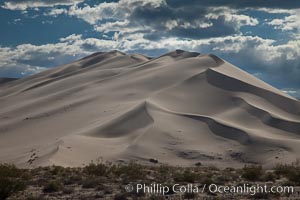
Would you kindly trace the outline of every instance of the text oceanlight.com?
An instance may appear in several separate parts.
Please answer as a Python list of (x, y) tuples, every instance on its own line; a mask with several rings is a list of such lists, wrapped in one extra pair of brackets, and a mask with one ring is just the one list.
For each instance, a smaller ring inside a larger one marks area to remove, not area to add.
[(171, 193), (202, 193), (207, 192), (224, 194), (228, 193), (235, 194), (243, 194), (254, 195), (258, 193), (294, 193), (294, 186), (275, 186), (255, 184), (256, 185), (247, 184), (243, 184), (235, 186), (231, 185), (226, 186), (214, 184), (209, 184), (199, 185), (193, 184), (181, 185), (179, 184), (167, 185), (152, 183), (154, 184), (137, 184), (134, 186), (130, 184), (125, 186), (125, 190), (128, 192), (135, 192), (139, 193), (141, 192), (151, 194), (158, 194), (165, 195)]

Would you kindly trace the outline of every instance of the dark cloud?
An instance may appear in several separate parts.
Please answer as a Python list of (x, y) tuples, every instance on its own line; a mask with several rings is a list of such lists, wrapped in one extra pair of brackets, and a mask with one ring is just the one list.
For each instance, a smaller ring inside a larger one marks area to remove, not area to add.
[(241, 0), (196, 0), (166, 0), (167, 4), (172, 7), (175, 8), (185, 7), (190, 6), (198, 6), (196, 5), (208, 7), (209, 6), (217, 7), (226, 6), (234, 8), (264, 8), (291, 9), (300, 8), (300, 1), (294, 0)]
[[(155, 30), (155, 33), (151, 32), (145, 33), (145, 38), (152, 39), (156, 40), (162, 37), (171, 37), (169, 36), (195, 39), (217, 37), (235, 34), (240, 33), (240, 25), (238, 19), (230, 21), (231, 20), (226, 19), (225, 14), (219, 13), (219, 11), (209, 9), (200, 5), (193, 6), (185, 5), (185, 7), (177, 8), (172, 7), (168, 4), (162, 4), (158, 7), (152, 7), (147, 5), (137, 7), (130, 13), (130, 17), (128, 19), (130, 22), (129, 26), (134, 27), (142, 27), (144, 26), (151, 27), (151, 30)], [(209, 14), (215, 14), (216, 18), (210, 19), (206, 16)]]
[(213, 26), (205, 28), (175, 28), (168, 34), (171, 34), (173, 36), (185, 38), (196, 39), (206, 38), (217, 37), (225, 36), (234, 34), (240, 32), (235, 27), (228, 25), (227, 25), (221, 17), (220, 19), (216, 20), (212, 20)]
[(73, 1), (71, 0), (50, 0), (52, 1), (46, 0), (10, 0), (9, 1), (5, 1), (3, 2), (18, 4), (19, 2), (19, 4), (23, 3), (27, 3), (27, 4), (31, 3), (40, 2), (38, 3), (42, 2), (46, 4), (51, 4), (62, 3), (60, 4), (69, 3)]

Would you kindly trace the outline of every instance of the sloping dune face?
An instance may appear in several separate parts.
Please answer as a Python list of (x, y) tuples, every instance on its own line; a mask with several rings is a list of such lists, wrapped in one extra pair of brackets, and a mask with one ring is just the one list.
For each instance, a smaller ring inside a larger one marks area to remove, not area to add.
[(0, 162), (10, 162), (22, 167), (31, 167), (47, 165), (80, 166), (99, 159), (117, 162), (126, 162), (134, 159), (149, 165), (150, 157), (166, 164), (188, 166), (198, 163), (216, 165), (221, 167), (234, 166), (238, 167), (248, 163), (257, 163), (267, 166), (295, 161), (300, 155), (300, 102), (221, 59), (213, 55), (202, 55), (198, 53), (177, 50), (153, 59), (138, 54), (128, 55), (117, 51), (97, 53), (75, 62), (46, 71), (33, 76), (0, 85)]

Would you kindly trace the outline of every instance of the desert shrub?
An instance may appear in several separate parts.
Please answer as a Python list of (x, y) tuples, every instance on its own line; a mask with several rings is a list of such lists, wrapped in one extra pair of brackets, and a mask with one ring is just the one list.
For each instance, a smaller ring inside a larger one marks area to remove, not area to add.
[(226, 182), (235, 181), (239, 179), (239, 174), (236, 173), (235, 169), (231, 168), (227, 168), (223, 170), (217, 175), (216, 176), (216, 180), (213, 180), (217, 182), (220, 181), (219, 184), (223, 184), (220, 182)]
[(294, 185), (298, 185), (299, 187), (300, 183), (300, 170), (299, 168), (295, 168), (294, 170), (290, 172), (287, 176), (288, 180), (294, 183)]
[(153, 158), (151, 158), (150, 157), (149, 162), (154, 163), (158, 163), (158, 160)]
[(146, 174), (145, 168), (146, 167), (133, 162), (132, 162), (127, 165), (119, 165), (114, 167), (112, 173), (120, 177), (121, 176), (125, 177), (130, 180), (128, 181), (139, 180), (144, 179)]
[(174, 168), (166, 165), (160, 165), (160, 166), (156, 168), (152, 171), (154, 171), (155, 180), (156, 180), (161, 183), (167, 182), (170, 177), (171, 174), (174, 173)]
[(108, 166), (107, 168), (106, 164), (99, 162), (101, 163), (92, 163), (94, 162), (91, 163), (85, 167), (84, 166), (83, 172), (89, 175), (102, 176), (106, 175), (107, 170), (108, 172)]
[(156, 195), (152, 194), (149, 198), (148, 196), (149, 200), (163, 200), (167, 199), (167, 198), (161, 195)]
[(210, 172), (200, 172), (202, 173), (198, 174), (197, 178), (197, 182), (202, 184), (202, 185), (206, 184), (208, 185), (214, 183), (213, 179), (212, 181), (213, 174)]
[(213, 181), (215, 184), (224, 185), (225, 183), (230, 181), (230, 177), (226, 174), (219, 174), (221, 175), (217, 175), (213, 177)]
[(209, 185), (214, 183), (214, 182), (211, 177), (207, 176), (208, 177), (202, 177), (200, 182), (202, 185), (206, 185), (204, 184)]
[(276, 179), (277, 178), (275, 174), (271, 172), (268, 172), (264, 174), (263, 179), (265, 181), (270, 181), (274, 182)]
[(109, 194), (113, 194), (113, 190), (111, 188), (107, 188), (104, 190), (104, 194), (107, 194), (105, 195)]
[(17, 168), (13, 165), (9, 164), (1, 164), (0, 167), (0, 199), (5, 199), (13, 194), (26, 188), (26, 183), (29, 177), (28, 173), (27, 173), (23, 170)]
[(279, 164), (275, 166), (274, 169), (274, 173), (280, 176), (288, 176), (291, 172), (295, 170), (295, 166), (291, 165), (281, 164)]
[(74, 192), (74, 188), (70, 187), (64, 187), (62, 191), (63, 191), (64, 194), (72, 194)]
[(197, 195), (194, 193), (193, 193), (188, 192), (184, 193), (184, 197), (183, 195), (184, 199), (195, 199)]
[(210, 167), (209, 165), (207, 169), (212, 172), (213, 171), (220, 171), (220, 169), (213, 165), (210, 165)]
[(283, 176), (287, 178), (289, 182), (291, 182), (295, 185), (300, 185), (300, 166), (298, 162), (288, 165), (284, 164), (280, 164), (276, 166), (275, 165), (274, 172), (275, 174), (281, 176)]
[(185, 170), (183, 173), (179, 172), (175, 173), (174, 176), (174, 181), (177, 182), (183, 182), (194, 183), (196, 178), (196, 174), (192, 172), (189, 170)]
[(160, 165), (158, 168), (159, 175), (168, 174), (173, 171), (174, 171), (174, 168), (170, 166), (164, 165)]
[(22, 178), (22, 177), (27, 175), (25, 171), (26, 170), (23, 170), (19, 169), (12, 164), (0, 164), (0, 177), (4, 177), (19, 178), (19, 177)]
[(52, 166), (51, 170), (50, 168), (50, 173), (54, 176), (60, 176), (64, 175), (65, 171), (65, 168), (60, 166)]
[(70, 175), (69, 177), (65, 177), (63, 180), (64, 185), (68, 185), (77, 184), (81, 182), (82, 180), (82, 176), (79, 174), (75, 175)]
[(118, 193), (120, 194), (115, 194), (114, 199), (115, 200), (127, 200), (128, 198), (128, 194), (126, 193)]
[(31, 194), (25, 199), (28, 200), (43, 200), (46, 198), (41, 195), (35, 195)]
[(103, 181), (101, 179), (95, 178), (89, 178), (85, 179), (82, 183), (82, 187), (85, 188), (97, 188), (97, 186), (101, 184)]
[(270, 198), (271, 194), (269, 193), (261, 192), (257, 192), (259, 193), (256, 193), (253, 195), (252, 196), (253, 199), (272, 199)]
[(105, 185), (101, 183), (103, 182), (100, 182), (97, 186), (95, 190), (98, 191), (105, 191), (108, 187)]
[(138, 197), (136, 198), (143, 197), (146, 195), (144, 191), (140, 190), (137, 192), (135, 191), (131, 192), (131, 195), (134, 197)]
[(51, 181), (45, 185), (43, 189), (44, 194), (45, 193), (49, 193), (58, 192), (62, 190), (63, 188), (62, 184), (60, 182), (56, 181)]
[(246, 164), (242, 170), (241, 174), (243, 179), (250, 181), (256, 181), (260, 180), (263, 174), (263, 170), (261, 166), (253, 165), (249, 165), (247, 166)]
[(104, 199), (105, 198), (103, 194), (99, 193), (96, 193), (94, 196), (95, 199)]

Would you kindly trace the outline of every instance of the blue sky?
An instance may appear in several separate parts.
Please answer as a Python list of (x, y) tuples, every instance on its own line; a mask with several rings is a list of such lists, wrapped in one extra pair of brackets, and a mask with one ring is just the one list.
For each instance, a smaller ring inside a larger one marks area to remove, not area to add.
[(245, 70), (276, 87), (300, 99), (300, 2), (293, 0), (197, 0), (121, 0), (117, 1), (85, 0), (2, 0), (0, 4), (0, 77), (23, 77), (31, 75), (55, 66), (69, 62), (98, 51), (109, 51), (113, 49), (117, 49), (128, 53), (137, 52), (155, 56), (177, 49), (181, 49), (203, 53), (213, 53)]

